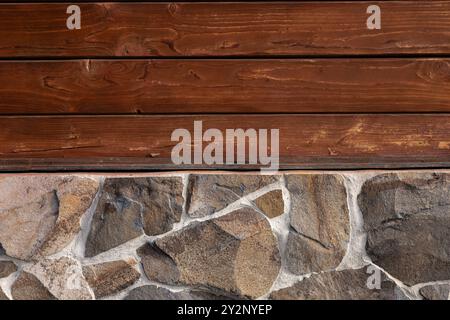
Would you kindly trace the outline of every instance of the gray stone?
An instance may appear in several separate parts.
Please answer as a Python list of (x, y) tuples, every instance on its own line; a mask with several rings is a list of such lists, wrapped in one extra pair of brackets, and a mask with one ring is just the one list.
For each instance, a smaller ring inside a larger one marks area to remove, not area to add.
[(266, 193), (254, 200), (255, 205), (269, 218), (274, 218), (279, 216), (284, 213), (284, 202), (282, 192), (281, 190), (274, 190)]
[(334, 269), (339, 265), (346, 253), (349, 240), (350, 227), (349, 222), (349, 213), (347, 205), (347, 194), (342, 176), (329, 174), (290, 174), (285, 177), (291, 200), (291, 229), (289, 233), (286, 251), (286, 259), (288, 270), (295, 274), (304, 274)]
[(369, 281), (369, 277), (374, 274), (372, 270), (368, 272), (366, 268), (356, 270), (332, 271), (316, 274), (312, 274), (310, 277), (296, 283), (293, 286), (276, 291), (271, 294), (270, 298), (276, 300), (406, 300), (407, 298), (397, 286), (385, 276), (381, 274), (379, 290), (375, 285), (371, 290), (366, 283), (374, 283)]
[(366, 250), (372, 261), (393, 276), (408, 285), (450, 279), (450, 175), (442, 173), (404, 173), (400, 174), (385, 174), (377, 176), (365, 182), (358, 198), (358, 203), (364, 218), (364, 224), (367, 235)]
[(135, 283), (140, 277), (140, 273), (133, 267), (137, 262), (133, 260), (128, 261), (115, 261), (86, 266), (83, 267), (83, 274), (93, 291), (97, 299), (115, 294)]
[(29, 260), (40, 256), (53, 254), (61, 250), (71, 242), (80, 229), (80, 219), (90, 205), (98, 188), (98, 182), (87, 178), (72, 176), (37, 176), (13, 176), (0, 178), (0, 242), (1, 246), (8, 256), (14, 257), (23, 260)]
[(14, 300), (54, 300), (56, 299), (49, 291), (39, 280), (36, 276), (26, 272), (22, 272), (13, 284), (11, 288), (11, 294)]
[(430, 285), (427, 285), (421, 288), (420, 288), (419, 292), (422, 297), (426, 300), (449, 300), (450, 298), (450, 284), (434, 284)]
[(189, 179), (187, 206), (189, 216), (194, 218), (207, 216), (224, 208), (230, 204), (238, 200), (242, 197), (258, 190), (279, 180), (279, 176), (241, 174), (223, 174), (219, 175), (209, 174), (190, 174)]
[(143, 267), (146, 274), (148, 278), (162, 283), (173, 284), (177, 284), (181, 276), (178, 268), (174, 260), (170, 256), (160, 249), (154, 244), (150, 243), (143, 246), (137, 250), (137, 254), (140, 256)]
[(265, 217), (249, 208), (243, 208), (221, 217), (207, 221), (192, 224), (184, 229), (162, 238), (157, 239), (154, 244), (140, 249), (137, 253), (141, 256), (145, 274), (152, 280), (170, 284), (182, 284), (208, 288), (213, 291), (218, 290), (232, 295), (255, 298), (263, 295), (268, 291), (276, 278), (280, 268), (280, 259), (277, 241)]
[(183, 185), (180, 177), (150, 177), (146, 178), (114, 178), (106, 179), (101, 197), (93, 219), (90, 233), (87, 242), (85, 256), (91, 257), (115, 247), (142, 235), (144, 231), (148, 235), (158, 235), (171, 230), (174, 223), (180, 221), (182, 210), (183, 199), (182, 195)]
[(152, 285), (147, 285), (132, 289), (124, 299), (125, 300), (217, 300), (230, 299), (224, 296), (220, 296), (204, 291), (189, 290), (185, 290), (174, 292), (169, 290), (165, 288), (159, 287)]
[(138, 180), (135, 183), (140, 184), (142, 192), (141, 196), (143, 207), (143, 222), (144, 230), (147, 235), (153, 236), (162, 234), (172, 230), (174, 222), (179, 222), (181, 218), (182, 210), (184, 200), (182, 195), (183, 189), (182, 179), (179, 177), (154, 177), (146, 179)]
[(123, 197), (118, 189), (115, 179), (106, 179), (104, 189), (93, 217), (90, 232), (87, 239), (85, 253), (85, 257), (92, 257), (101, 253), (109, 250), (137, 237), (141, 236), (143, 232), (141, 217), (141, 207), (138, 203), (134, 202), (127, 198)]
[(11, 274), (17, 271), (17, 267), (13, 262), (9, 261), (0, 261), (0, 278), (8, 277)]

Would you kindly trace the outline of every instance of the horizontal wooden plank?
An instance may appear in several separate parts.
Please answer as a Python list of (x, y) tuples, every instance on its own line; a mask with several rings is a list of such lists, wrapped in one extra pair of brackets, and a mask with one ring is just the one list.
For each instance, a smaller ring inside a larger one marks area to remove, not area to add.
[(294, 60), (117, 60), (101, 61), (97, 60), (22, 62), (0, 62), (0, 114), (122, 114), (137, 113), (160, 114), (183, 113), (251, 113), (386, 112), (450, 112), (450, 59), (340, 59)]
[[(279, 129), (281, 168), (341, 168), (398, 167), (444, 167), (450, 165), (450, 114), (432, 115), (428, 114), (416, 115), (410, 114), (398, 115), (347, 115), (248, 115), (244, 117), (236, 115), (182, 116), (116, 116), (30, 117), (0, 117), (0, 170), (37, 170), (42, 169), (67, 170), (122, 169), (126, 170), (143, 169), (221, 168), (226, 169), (255, 168), (255, 165), (180, 165), (174, 165), (171, 161), (171, 151), (176, 142), (171, 141), (171, 135), (174, 129), (185, 128), (193, 134), (193, 120), (203, 121), (203, 129), (216, 128), (225, 133), (225, 129)], [(191, 144), (199, 144), (198, 139)]]
[(407, 2), (390, 1), (370, 2), (380, 6), (382, 21), (381, 30), (368, 30), (366, 24), (368, 2), (319, 2), (229, 3), (81, 3), (81, 30), (68, 30), (66, 26), (68, 4), (0, 4), (0, 57), (52, 57), (63, 56), (80, 57), (84, 56), (97, 57), (124, 56), (146, 57), (155, 56), (218, 56), (269, 55), (285, 56), (300, 55), (409, 54), (450, 54), (450, 1), (415, 1)]

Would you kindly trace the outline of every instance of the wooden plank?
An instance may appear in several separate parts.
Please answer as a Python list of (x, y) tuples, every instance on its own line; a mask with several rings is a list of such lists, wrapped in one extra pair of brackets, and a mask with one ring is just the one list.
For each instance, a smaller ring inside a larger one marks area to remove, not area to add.
[(131, 114), (136, 113), (159, 114), (182, 113), (262, 113), (374, 112), (450, 112), (450, 59), (434, 59), (360, 59), (276, 60), (121, 60), (108, 61), (90, 60), (66, 61), (0, 62), (0, 114)]
[(324, 168), (415, 167), (419, 166), (436, 167), (450, 166), (450, 114), (357, 115), (248, 115), (244, 117), (239, 115), (181, 116), (124, 116), (20, 117), (0, 117), (0, 170), (25, 170), (52, 169), (56, 170), (145, 169), (223, 168), (227, 169), (246, 168), (255, 168), (254, 165), (229, 166), (225, 165), (186, 165), (178, 166), (171, 163), (170, 155), (173, 147), (177, 142), (170, 141), (173, 129), (184, 128), (193, 131), (193, 120), (203, 120), (203, 129), (216, 128), (220, 130), (241, 128), (268, 129), (280, 129), (280, 160), (282, 168)]
[(79, 3), (82, 15), (81, 30), (68, 30), (66, 24), (68, 4), (0, 4), (0, 57), (59, 57), (63, 56), (80, 57), (84, 56), (97, 57), (124, 56), (146, 57), (155, 56), (213, 56), (274, 55), (281, 56), (304, 55), (405, 54), (450, 54), (450, 1), (412, 1), (407, 3), (400, 1), (369, 2), (379, 5), (382, 11), (382, 30), (368, 30), (366, 24), (368, 2), (319, 2), (211, 3)]

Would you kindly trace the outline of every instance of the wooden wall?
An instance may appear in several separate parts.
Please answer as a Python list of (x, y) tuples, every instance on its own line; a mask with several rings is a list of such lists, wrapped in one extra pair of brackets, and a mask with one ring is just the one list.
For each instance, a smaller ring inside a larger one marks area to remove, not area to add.
[[(282, 168), (309, 168), (344, 169), (373, 168), (444, 167), (450, 166), (450, 1), (385, 1), (195, 2), (172, 3), (150, 2), (6, 3), (0, 0), (0, 170), (6, 171), (51, 170), (104, 170), (221, 168), (230, 169), (255, 169), (255, 165), (192, 165), (178, 166), (171, 163), (170, 154), (175, 142), (171, 141), (171, 132), (178, 128), (192, 129), (194, 120), (202, 120), (205, 128), (280, 128), (280, 160)], [(77, 3), (81, 10), (81, 30), (69, 30), (66, 26), (67, 6)], [(381, 29), (369, 30), (366, 25), (368, 6), (373, 4), (381, 7)]]

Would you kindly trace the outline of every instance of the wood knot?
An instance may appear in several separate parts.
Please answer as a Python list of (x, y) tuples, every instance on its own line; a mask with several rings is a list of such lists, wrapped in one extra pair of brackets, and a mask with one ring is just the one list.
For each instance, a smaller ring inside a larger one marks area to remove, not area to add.
[(175, 16), (179, 8), (179, 5), (175, 3), (172, 3), (168, 4), (168, 11), (171, 16)]

